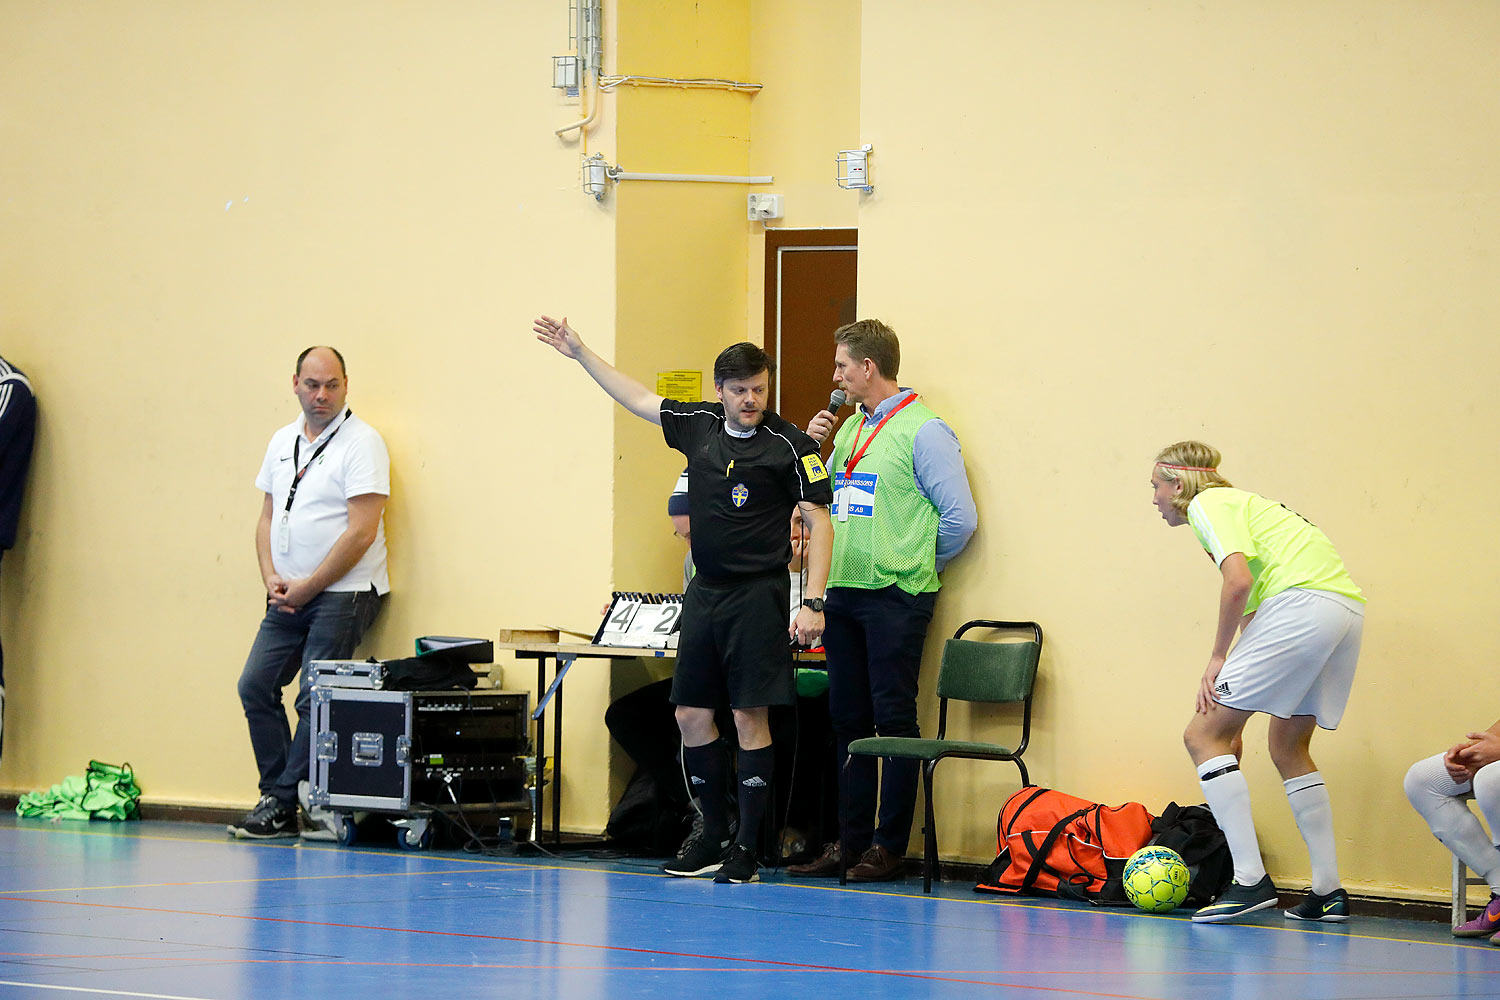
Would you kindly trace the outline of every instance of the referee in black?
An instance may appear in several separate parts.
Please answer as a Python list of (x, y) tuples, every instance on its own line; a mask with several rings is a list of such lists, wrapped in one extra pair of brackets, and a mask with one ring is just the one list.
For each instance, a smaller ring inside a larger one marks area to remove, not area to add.
[[(721, 352), (714, 364), (715, 403), (683, 403), (658, 397), (589, 350), (565, 321), (542, 316), (533, 323), (539, 340), (575, 361), (617, 402), (631, 412), (662, 427), (666, 444), (687, 456), (692, 556), (697, 572), (686, 591), (671, 699), (684, 744), (684, 761), (704, 811), (704, 836), (681, 857), (662, 867), (667, 874), (686, 877), (714, 874), (716, 883), (741, 883), (758, 881), (755, 841), (768, 797), (774, 762), (768, 718), (769, 706), (795, 703), (795, 683), (785, 621), (790, 598), (787, 564), (791, 557), (788, 523), (795, 506), (810, 529), (805, 600), (789, 630), (794, 641), (814, 645), (824, 632), (823, 599), (832, 548), (831, 485), (813, 439), (766, 408), (772, 363), (767, 353), (750, 343), (735, 344)], [(727, 702), (732, 709), (740, 750), (737, 761), (739, 825), (736, 841), (730, 844), (725, 790), (730, 770), (729, 752), (714, 723), (714, 710)]]

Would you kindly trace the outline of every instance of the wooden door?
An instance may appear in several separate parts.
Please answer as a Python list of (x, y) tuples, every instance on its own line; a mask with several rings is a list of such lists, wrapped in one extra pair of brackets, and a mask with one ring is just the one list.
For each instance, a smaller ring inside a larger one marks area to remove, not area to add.
[[(772, 386), (770, 408), (801, 428), (817, 411), (826, 408), (831, 390), (834, 347), (831, 334), (839, 326), (857, 319), (857, 230), (768, 230), (766, 236), (765, 282), (765, 349), (777, 362), (777, 374)], [(846, 406), (841, 416), (852, 412)]]

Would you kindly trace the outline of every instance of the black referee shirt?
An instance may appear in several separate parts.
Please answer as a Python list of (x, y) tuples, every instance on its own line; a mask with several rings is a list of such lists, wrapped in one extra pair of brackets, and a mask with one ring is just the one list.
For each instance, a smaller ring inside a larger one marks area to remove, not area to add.
[(791, 558), (790, 515), (796, 504), (803, 501), (824, 505), (832, 503), (831, 483), (819, 457), (817, 444), (799, 429), (769, 410), (751, 437), (739, 439), (727, 433), (722, 403), (684, 403), (664, 398), (661, 406), (662, 428), (666, 444), (687, 456), (692, 558), (704, 582), (720, 584), (784, 571)]

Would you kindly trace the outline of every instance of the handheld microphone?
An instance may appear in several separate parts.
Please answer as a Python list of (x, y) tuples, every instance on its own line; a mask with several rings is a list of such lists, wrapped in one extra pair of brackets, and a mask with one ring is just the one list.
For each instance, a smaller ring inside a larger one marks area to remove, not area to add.
[(841, 389), (835, 389), (831, 394), (827, 411), (835, 415), (844, 404), (846, 399), (846, 393)]

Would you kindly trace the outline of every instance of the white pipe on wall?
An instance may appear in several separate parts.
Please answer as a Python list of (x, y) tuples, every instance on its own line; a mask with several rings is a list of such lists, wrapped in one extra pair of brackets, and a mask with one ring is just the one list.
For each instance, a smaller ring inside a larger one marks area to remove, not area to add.
[(737, 176), (721, 175), (646, 173), (622, 171), (616, 171), (609, 174), (611, 178), (617, 181), (633, 180), (654, 181), (732, 183), (743, 184), (770, 184), (775, 179), (771, 176)]

